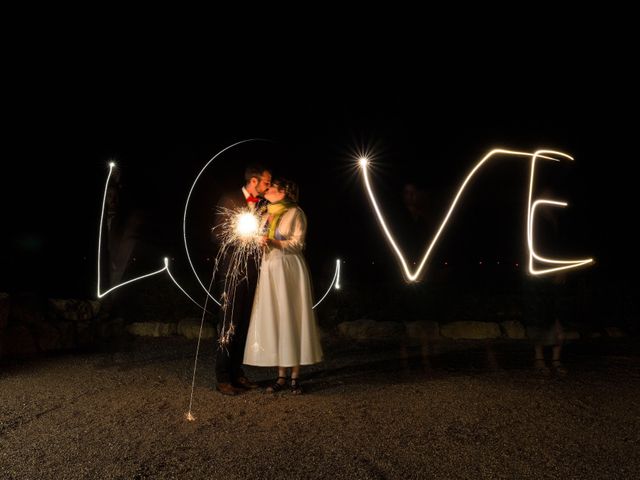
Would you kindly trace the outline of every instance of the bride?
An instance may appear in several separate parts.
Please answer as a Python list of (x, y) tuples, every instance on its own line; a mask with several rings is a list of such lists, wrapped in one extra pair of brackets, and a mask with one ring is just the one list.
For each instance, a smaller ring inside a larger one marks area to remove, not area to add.
[(261, 265), (245, 348), (244, 363), (251, 366), (278, 366), (278, 379), (266, 390), (272, 393), (286, 388), (286, 368), (291, 368), (291, 393), (300, 394), (302, 390), (299, 380), (300, 366), (318, 363), (323, 359), (316, 318), (312, 306), (312, 289), (307, 266), (302, 253), (304, 246), (307, 224), (305, 214), (297, 204), (298, 188), (295, 183), (282, 179), (275, 179), (263, 197), (269, 201), (267, 212), (262, 219), (263, 228), (267, 233), (261, 240), (266, 249)]

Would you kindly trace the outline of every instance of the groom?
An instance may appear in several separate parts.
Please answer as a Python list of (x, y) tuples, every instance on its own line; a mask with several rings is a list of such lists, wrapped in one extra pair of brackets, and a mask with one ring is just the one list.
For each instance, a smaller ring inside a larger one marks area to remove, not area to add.
[[(229, 307), (231, 313), (230, 320), (234, 326), (234, 332), (225, 348), (218, 347), (215, 370), (217, 383), (216, 388), (219, 392), (225, 395), (236, 395), (248, 389), (257, 388), (256, 384), (248, 380), (241, 368), (258, 274), (256, 263), (250, 259), (247, 263), (247, 278), (238, 284), (233, 297), (228, 300), (232, 303)], [(261, 197), (269, 187), (271, 180), (271, 173), (269, 169), (261, 165), (254, 164), (248, 166), (245, 171), (245, 182), (243, 187), (234, 189), (222, 195), (217, 205), (215, 223), (216, 227), (225, 221), (220, 209), (228, 209), (235, 210), (248, 207), (252, 210), (258, 211), (266, 206), (266, 201)], [(223, 283), (229, 267), (228, 258), (221, 261), (220, 272)], [(220, 241), (214, 233), (214, 241), (219, 247)], [(220, 297), (223, 287), (219, 285), (218, 292)]]

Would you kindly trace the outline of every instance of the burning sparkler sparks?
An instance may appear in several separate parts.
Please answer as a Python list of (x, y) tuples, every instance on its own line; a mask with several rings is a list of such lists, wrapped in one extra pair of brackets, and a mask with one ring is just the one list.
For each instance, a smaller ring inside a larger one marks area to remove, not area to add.
[(222, 277), (222, 302), (221, 306), (223, 314), (222, 324), (219, 341), (220, 345), (224, 347), (228, 344), (234, 330), (234, 326), (231, 320), (236, 289), (241, 282), (246, 280), (250, 262), (254, 262), (255, 268), (258, 269), (262, 258), (263, 248), (260, 242), (260, 216), (247, 207), (239, 209), (220, 208), (218, 213), (223, 219), (214, 230), (220, 242), (220, 247), (214, 263), (214, 279), (219, 272)]
[(258, 232), (259, 220), (257, 216), (251, 212), (245, 212), (237, 215), (235, 225), (235, 231), (240, 239), (247, 238), (252, 238), (256, 236)]

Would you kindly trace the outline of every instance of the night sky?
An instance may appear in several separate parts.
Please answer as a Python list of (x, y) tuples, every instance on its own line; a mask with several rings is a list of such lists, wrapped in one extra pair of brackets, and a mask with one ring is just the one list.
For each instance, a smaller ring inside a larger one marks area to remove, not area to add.
[[(345, 260), (344, 280), (373, 276), (403, 281), (374, 217), (355, 164), (354, 153), (365, 146), (374, 156), (373, 182), (385, 212), (399, 232), (411, 232), (402, 215), (401, 193), (404, 183), (412, 182), (425, 192), (429, 239), (467, 171), (492, 147), (529, 150), (545, 147), (572, 154), (577, 161), (542, 171), (537, 182), (571, 205), (558, 215), (557, 241), (549, 242), (549, 249), (578, 256), (594, 256), (598, 262), (591, 275), (630, 278), (637, 262), (629, 258), (636, 243), (629, 231), (636, 207), (633, 166), (637, 161), (634, 145), (638, 100), (633, 77), (612, 61), (595, 76), (588, 58), (583, 69), (567, 64), (562, 73), (552, 68), (532, 75), (524, 65), (516, 71), (476, 70), (475, 63), (462, 70), (446, 71), (424, 64), (381, 61), (361, 69), (328, 61), (282, 66), (248, 58), (242, 68), (208, 60), (206, 69), (193, 71), (188, 60), (166, 59), (155, 53), (137, 62), (135, 53), (122, 59), (115, 55), (96, 56), (88, 63), (73, 55), (57, 57), (46, 51), (21, 72), (15, 73), (9, 103), (8, 151), (3, 162), (1, 264), (0, 291), (40, 291), (50, 295), (91, 295), (95, 284), (95, 263), (98, 220), (108, 161), (115, 160), (122, 173), (122, 199), (127, 212), (139, 212), (142, 224), (135, 270), (142, 273), (160, 268), (162, 255), (174, 257), (177, 271), (185, 264), (180, 229), (184, 202), (197, 173), (212, 156), (233, 142), (253, 137), (270, 140), (244, 145), (221, 157), (201, 178), (190, 206), (190, 227), (195, 255), (203, 261), (210, 253), (206, 234), (211, 212), (222, 186), (240, 186), (245, 163), (265, 161), (278, 174), (298, 181), (301, 192), (300, 204), (310, 218), (307, 255), (313, 275), (321, 279), (331, 274), (335, 257)], [(524, 215), (528, 162), (503, 157), (485, 168), (471, 185), (430, 261), (434, 272), (445, 264), (457, 265), (461, 274), (478, 268), (478, 261), (513, 268), (525, 258)]]

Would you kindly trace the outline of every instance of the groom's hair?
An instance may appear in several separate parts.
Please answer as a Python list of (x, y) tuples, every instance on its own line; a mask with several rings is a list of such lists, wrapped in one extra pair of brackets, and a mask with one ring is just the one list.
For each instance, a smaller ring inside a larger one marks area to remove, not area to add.
[(245, 183), (248, 183), (251, 179), (255, 177), (255, 178), (260, 179), (265, 171), (270, 171), (270, 169), (261, 164), (254, 163), (247, 166), (245, 170), (244, 179), (245, 177)]

